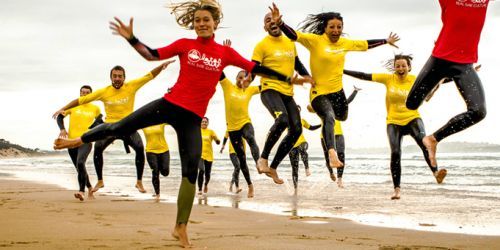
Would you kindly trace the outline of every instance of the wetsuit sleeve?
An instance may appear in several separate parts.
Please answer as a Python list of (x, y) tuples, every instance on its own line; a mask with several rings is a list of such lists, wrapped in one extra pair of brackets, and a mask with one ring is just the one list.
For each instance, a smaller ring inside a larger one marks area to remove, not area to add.
[(64, 121), (64, 116), (61, 114), (60, 113), (57, 117), (57, 124), (60, 130), (65, 130)]
[(309, 72), (307, 70), (300, 60), (298, 56), (296, 56), (295, 59), (295, 66), (294, 64), (295, 71), (296, 71), (302, 76), (310, 76)]
[(302, 127), (307, 128), (305, 129), (309, 129), (311, 125), (304, 119), (301, 119)]
[(220, 77), (219, 76), (219, 81), (221, 81), (225, 79), (226, 77), (224, 72), (222, 70)]
[(156, 49), (152, 49), (140, 41), (134, 36), (131, 36), (133, 37), (127, 40), (132, 47), (142, 56), (146, 59), (149, 60), (158, 60), (159, 56), (158, 52)]
[(276, 71), (261, 65), (255, 64), (255, 66), (251, 72), (253, 74), (259, 75), (263, 75), (268, 78), (286, 82), (291, 84), (290, 79), (291, 81), (291, 78), (280, 73)]
[(226, 55), (227, 65), (232, 65), (238, 67), (247, 71), (247, 72), (251, 72), (254, 68), (255, 66), (255, 62), (250, 61), (244, 58), (237, 52), (233, 49), (229, 47), (225, 47), (226, 51)]
[(298, 37), (298, 36), (295, 30), (283, 22), (282, 23), (279, 27), (286, 36), (290, 39), (294, 41), (296, 41)]
[(353, 101), (356, 96), (358, 92), (357, 90), (354, 90), (351, 94), (347, 99), (347, 103), (349, 104)]
[(372, 81), (372, 74), (370, 74), (362, 72), (347, 70), (344, 69), (343, 72), (344, 74), (363, 80)]
[(167, 59), (178, 55), (182, 53), (182, 48), (185, 47), (186, 41), (185, 39), (179, 39), (171, 44), (161, 48), (157, 49), (159, 57), (159, 60)]
[(372, 40), (367, 40), (368, 44), (368, 49), (374, 48), (387, 43), (387, 40), (385, 39), (370, 39)]
[(80, 105), (92, 102), (93, 101), (100, 100), (104, 95), (107, 89), (107, 87), (106, 87), (93, 92), (87, 95), (80, 97), (78, 100), (79, 105)]
[(104, 116), (101, 114), (99, 114), (95, 119), (93, 123), (89, 126), (89, 129), (91, 129), (105, 122), (103, 120), (102, 118)]
[(316, 130), (320, 128), (321, 128), (321, 124), (317, 124), (319, 125), (312, 125), (307, 129), (312, 130)]

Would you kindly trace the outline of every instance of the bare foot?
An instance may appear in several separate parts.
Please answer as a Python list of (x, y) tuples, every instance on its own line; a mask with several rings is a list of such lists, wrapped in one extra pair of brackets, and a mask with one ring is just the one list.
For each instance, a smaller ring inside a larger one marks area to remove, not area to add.
[(81, 146), (83, 143), (80, 138), (73, 139), (63, 138), (59, 138), (54, 141), (54, 143), (53, 148), (56, 150), (60, 149), (71, 148), (75, 148)]
[(253, 198), (254, 196), (254, 191), (253, 184), (249, 184), (251, 185), (248, 185), (248, 192), (247, 197), (249, 198)]
[(153, 195), (154, 199), (155, 202), (160, 202), (160, 194), (157, 194)]
[(143, 186), (142, 183), (142, 181), (138, 180), (137, 181), (135, 187), (137, 188), (139, 192), (144, 193), (146, 193), (146, 191)]
[(434, 175), (438, 184), (441, 184), (446, 176), (447, 174), (447, 170), (445, 169), (440, 169), (440, 170), (434, 173)]
[[(230, 182), (229, 191), (230, 192), (232, 193), (233, 191), (233, 184), (234, 183)], [(238, 188), (237, 186), (236, 188)]]
[(298, 189), (296, 188), (294, 188), (294, 196), (297, 196), (298, 194)]
[(394, 189), (394, 193), (392, 197), (391, 196), (391, 200), (399, 200), (400, 198), (400, 188), (398, 187)]
[(104, 183), (103, 180), (98, 180), (98, 181), (92, 190), (93, 193), (98, 191), (99, 189), (104, 187)]
[(93, 193), (92, 189), (89, 188), (87, 198), (89, 200), (93, 200), (95, 199), (94, 192)]
[(259, 158), (257, 164), (257, 169), (259, 174), (265, 173), (269, 173), (271, 170), (268, 165), (268, 160), (263, 158)]
[(437, 167), (436, 153), (438, 141), (436, 139), (433, 135), (428, 135), (430, 136), (425, 136), (422, 140), (423, 143), (427, 150), (429, 155), (429, 159), (432, 167)]
[(283, 180), (279, 178), (277, 173), (276, 169), (274, 169), (270, 168), (270, 170), (269, 175), (265, 174), (269, 177), (272, 178), (275, 183), (278, 184), (283, 184), (284, 182)]
[(329, 164), (331, 168), (339, 168), (343, 166), (343, 164), (339, 159), (335, 150), (333, 148), (328, 150), (329, 158)]
[(181, 247), (186, 248), (191, 248), (192, 246), (192, 245), (189, 241), (187, 233), (187, 225), (185, 224), (177, 224), (174, 229), (171, 235), (176, 239), (180, 241), (180, 243)]
[(337, 181), (336, 180), (336, 178), (335, 174), (331, 173), (333, 174), (330, 174), (330, 177), (333, 182)]
[(206, 185), (204, 185), (204, 188), (203, 192), (206, 193), (208, 192), (208, 186)]
[(341, 177), (339, 177), (337, 181), (337, 184), (339, 188), (344, 188), (343, 182)]
[(306, 176), (310, 176), (311, 174), (310, 169), (308, 168), (304, 171), (306, 172)]
[(237, 189), (235, 193), (237, 194), (241, 192), (242, 190), (242, 188), (237, 187)]
[(77, 192), (79, 193), (74, 193), (74, 197), (77, 199), (81, 200), (79, 201), (84, 201), (84, 193), (82, 192)]

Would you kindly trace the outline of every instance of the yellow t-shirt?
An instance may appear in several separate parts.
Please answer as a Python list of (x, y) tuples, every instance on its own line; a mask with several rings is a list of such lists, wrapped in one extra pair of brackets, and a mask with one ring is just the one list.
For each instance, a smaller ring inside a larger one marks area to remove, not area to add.
[[(300, 136), (297, 140), (293, 147), (294, 148), (299, 146), (304, 142), (306, 142), (305, 138), (302, 132)], [(310, 125), (306, 120), (302, 119), (301, 118), (301, 123), (303, 128), (309, 129), (310, 127)]]
[(106, 115), (105, 122), (109, 123), (113, 123), (118, 121), (122, 119), (128, 115), (133, 112), (135, 98), (135, 94), (139, 88), (154, 78), (152, 74), (148, 72), (148, 74), (140, 78), (126, 82), (123, 85), (120, 89), (116, 89), (111, 85), (104, 88), (98, 90), (90, 94), (83, 96), (78, 99), (80, 105), (94, 101), (98, 100), (103, 102), (104, 104)]
[(68, 137), (71, 139), (77, 138), (87, 132), (89, 128), (92, 124), (97, 116), (101, 113), (99, 107), (93, 104), (88, 104), (80, 105), (71, 109), (65, 111), (64, 116), (70, 115)]
[(224, 93), (225, 109), (227, 126), (229, 131), (236, 131), (242, 128), (246, 123), (250, 123), (251, 121), (248, 111), (248, 106), (252, 96), (259, 93), (259, 87), (255, 86), (251, 86), (244, 90), (239, 88), (226, 78), (220, 82)]
[[(283, 35), (276, 37), (268, 35), (255, 46), (253, 53), (252, 60), (260, 62), (262, 65), (274, 70), (286, 76), (292, 76), (294, 72), (295, 58), (297, 55), (295, 44), (290, 39)], [(293, 96), (293, 85), (282, 81), (261, 77), (261, 81), (262, 91), (269, 89), (277, 91), (288, 96)]]
[(411, 121), (417, 118), (420, 118), (420, 113), (416, 110), (411, 110), (406, 107), (406, 100), (409, 93), (413, 85), (416, 78), (414, 75), (408, 75), (402, 80), (395, 74), (372, 74), (372, 80), (376, 82), (383, 83), (386, 87), (386, 98), (387, 120), (387, 124), (394, 124), (403, 126), (408, 124)]
[(146, 152), (158, 154), (163, 153), (169, 150), (168, 145), (166, 141), (164, 133), (164, 129), (166, 124), (158, 124), (160, 125), (156, 125), (144, 128), (143, 131), (146, 138)]
[(202, 139), (202, 154), (201, 158), (204, 160), (208, 161), (213, 162), (213, 154), (212, 141), (215, 140), (219, 140), (217, 136), (213, 130), (209, 129), (201, 129)]
[(332, 43), (329, 39), (326, 34), (321, 35), (306, 33), (296, 32), (298, 37), (297, 40), (300, 43), (310, 51), (310, 65), (312, 76), (316, 83), (310, 90), (310, 101), (314, 100), (317, 96), (338, 92), (343, 88), (342, 80), (345, 58), (346, 53), (350, 51), (366, 51), (368, 48), (368, 42), (365, 40), (352, 40), (341, 37), (336, 43)]

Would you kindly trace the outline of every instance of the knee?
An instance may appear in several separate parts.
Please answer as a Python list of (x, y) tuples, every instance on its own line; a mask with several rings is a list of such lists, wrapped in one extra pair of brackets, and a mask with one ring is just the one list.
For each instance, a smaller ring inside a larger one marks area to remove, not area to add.
[(399, 150), (392, 150), (391, 153), (391, 161), (399, 161), (401, 157), (401, 150), (397, 149)]
[(78, 162), (77, 165), (77, 167), (79, 171), (84, 171), (85, 169), (85, 162)]
[(285, 128), (288, 127), (289, 122), (288, 121), (287, 115), (286, 114), (282, 114), (277, 118), (275, 119), (275, 123), (277, 127), (281, 128)]
[(484, 105), (477, 108), (470, 110), (470, 111), (472, 114), (472, 118), (475, 123), (476, 123), (482, 120), (486, 117), (487, 111), (485, 106)]
[(290, 126), (289, 131), (290, 134), (295, 137), (296, 135), (297, 139), (302, 133), (302, 127), (300, 122), (296, 122)]

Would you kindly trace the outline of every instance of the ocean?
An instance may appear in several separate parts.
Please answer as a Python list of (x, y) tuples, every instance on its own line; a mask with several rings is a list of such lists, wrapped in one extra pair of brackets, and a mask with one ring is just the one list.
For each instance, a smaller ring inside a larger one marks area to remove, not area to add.
[[(308, 217), (310, 223), (319, 223), (314, 217), (332, 217), (349, 219), (359, 223), (378, 226), (421, 230), (482, 235), (500, 235), (500, 153), (446, 153), (438, 154), (438, 163), (449, 171), (443, 184), (437, 184), (421, 155), (408, 153), (403, 154), (401, 187), (402, 191), (401, 200), (390, 200), (393, 190), (389, 167), (389, 155), (376, 154), (356, 155), (347, 153), (346, 166), (343, 177), (345, 188), (340, 189), (330, 179), (321, 154), (314, 152), (310, 153), (309, 163), (312, 175), (306, 178), (304, 167), (300, 163), (298, 194), (294, 195), (289, 161), (287, 157), (278, 168), (278, 173), (286, 182), (282, 185), (275, 185), (271, 179), (257, 174), (254, 163), (249, 159), (250, 171), (255, 188), (255, 197), (251, 199), (246, 197), (246, 183), (240, 174), (240, 186), (244, 190), (239, 194), (230, 193), (228, 189), (233, 167), (227, 154), (216, 154), (208, 194), (194, 199), (195, 205), (222, 206), (253, 211), (289, 216)], [(59, 185), (70, 190), (77, 190), (76, 170), (71, 163), (69, 156), (63, 154), (49, 157), (15, 158), (0, 160), (0, 174), (7, 177)], [(128, 155), (123, 152), (111, 152), (104, 155), (104, 178), (106, 186), (97, 193), (97, 200), (100, 194), (113, 195), (136, 199), (152, 200), (151, 172), (146, 162), (143, 180), (148, 193), (142, 195), (134, 187), (136, 175), (133, 153)], [(161, 202), (175, 203), (180, 183), (180, 162), (177, 153), (172, 152), (170, 176), (160, 178)], [(87, 167), (91, 180), (95, 184), (96, 178), (92, 160), (89, 156)]]

